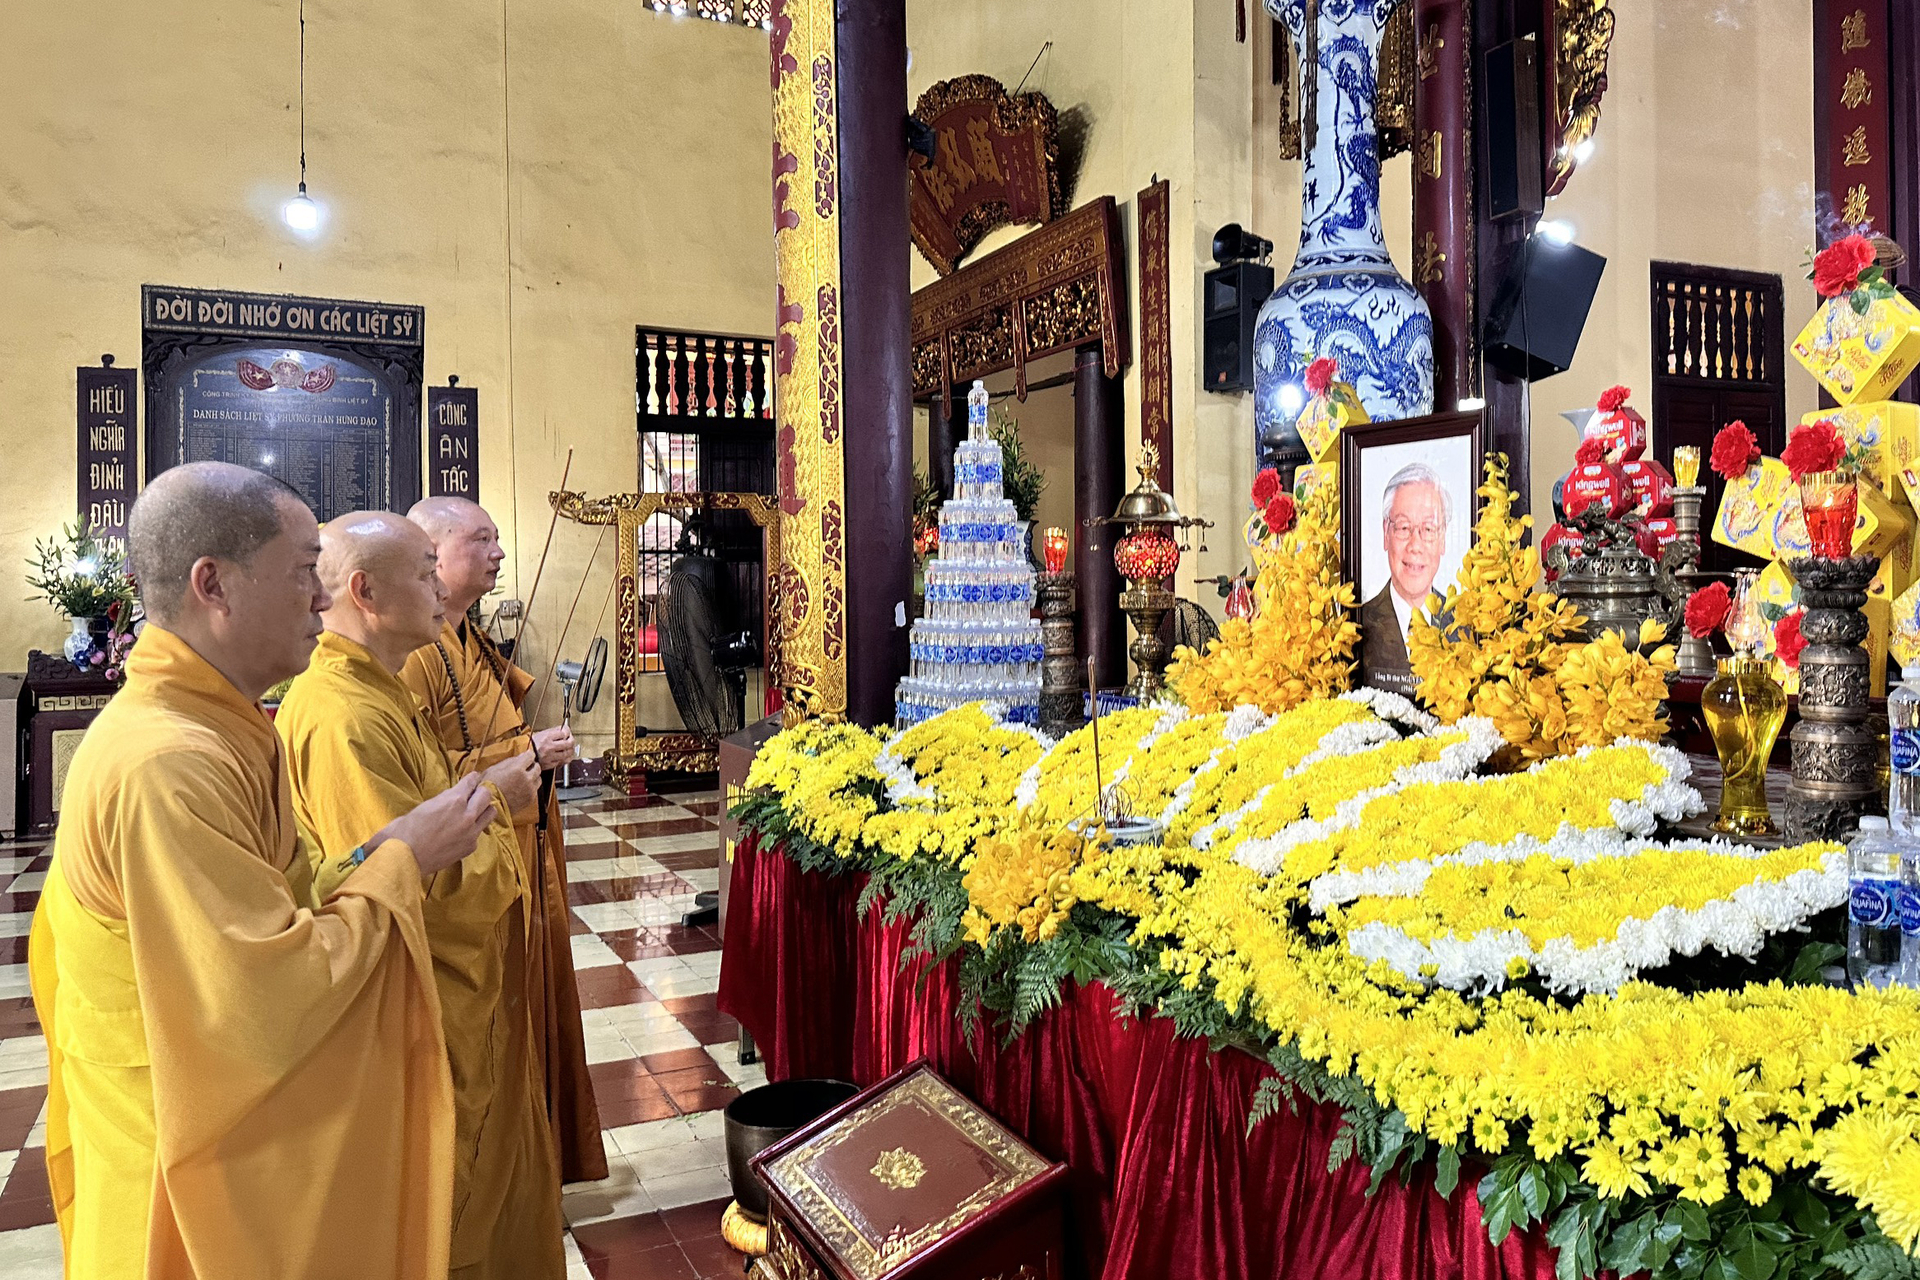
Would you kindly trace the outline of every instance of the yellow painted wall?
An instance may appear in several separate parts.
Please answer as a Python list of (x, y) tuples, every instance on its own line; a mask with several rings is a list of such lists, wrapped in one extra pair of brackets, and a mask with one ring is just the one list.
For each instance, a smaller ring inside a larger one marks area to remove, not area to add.
[[(756, 334), (771, 332), (770, 116), (765, 33), (596, 0), (511, 0), (485, 6), (438, 0), (392, 5), (308, 0), (308, 185), (330, 214), (316, 240), (297, 240), (277, 217), (297, 178), (296, 11), (294, 0), (184, 8), (110, 0), (98, 5), (43, 8), (0, 41), (0, 436), (0, 574), (18, 565), (35, 537), (72, 518), (74, 367), (111, 350), (123, 366), (140, 363), (139, 286), (154, 283), (389, 300), (425, 306), (428, 383), (456, 374), (480, 391), (483, 500), (498, 518), (512, 553), (503, 594), (527, 595), (547, 528), (546, 491), (559, 483), (566, 449), (575, 449), (571, 487), (602, 494), (636, 487), (634, 325)], [(544, 671), (595, 533), (562, 523), (527, 633), (528, 661)], [(55, 648), (66, 630), (50, 609), (0, 591), (0, 669), (21, 667), (27, 647)], [(608, 537), (565, 649), (582, 649), (614, 558)]]

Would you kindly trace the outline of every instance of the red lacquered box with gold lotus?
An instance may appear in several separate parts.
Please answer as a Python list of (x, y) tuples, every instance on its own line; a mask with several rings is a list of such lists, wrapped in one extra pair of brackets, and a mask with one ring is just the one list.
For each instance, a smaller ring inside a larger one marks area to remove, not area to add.
[(753, 1159), (753, 1171), (769, 1189), (769, 1252), (754, 1263), (755, 1280), (1060, 1280), (1064, 1267), (1066, 1166), (1049, 1162), (921, 1062), (912, 1064)]

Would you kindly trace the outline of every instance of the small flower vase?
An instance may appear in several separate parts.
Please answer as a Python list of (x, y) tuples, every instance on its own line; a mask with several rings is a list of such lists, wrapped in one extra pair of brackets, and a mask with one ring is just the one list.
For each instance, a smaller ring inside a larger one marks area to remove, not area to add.
[(81, 671), (89, 670), (89, 659), (95, 648), (95, 642), (92, 636), (89, 617), (72, 616), (68, 619), (70, 626), (70, 633), (63, 643), (63, 652), (68, 661)]
[(1786, 715), (1788, 699), (1764, 658), (1736, 655), (1718, 659), (1717, 672), (1701, 693), (1701, 707), (1722, 766), (1723, 780), (1719, 814), (1713, 825), (1717, 832), (1744, 835), (1772, 835), (1779, 830), (1770, 817), (1765, 791), (1767, 764)]

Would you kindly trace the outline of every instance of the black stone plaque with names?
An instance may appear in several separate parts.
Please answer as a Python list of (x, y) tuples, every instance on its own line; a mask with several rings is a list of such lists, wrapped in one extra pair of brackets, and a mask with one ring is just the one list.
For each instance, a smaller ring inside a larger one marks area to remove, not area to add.
[(145, 464), (148, 477), (182, 461), (225, 460), (276, 475), (298, 490), (323, 521), (359, 507), (405, 511), (421, 494), (421, 400), (424, 312), (417, 306), (148, 286), (143, 287), (143, 361), (147, 407)]
[(451, 386), (427, 388), (427, 432), (426, 489), (429, 496), (450, 496), (479, 501), (479, 468), (477, 388), (458, 386), (455, 380)]
[(103, 365), (77, 367), (77, 521), (124, 555), (127, 514), (136, 494), (138, 479), (136, 460), (138, 386), (136, 369), (112, 367), (112, 356), (106, 356)]

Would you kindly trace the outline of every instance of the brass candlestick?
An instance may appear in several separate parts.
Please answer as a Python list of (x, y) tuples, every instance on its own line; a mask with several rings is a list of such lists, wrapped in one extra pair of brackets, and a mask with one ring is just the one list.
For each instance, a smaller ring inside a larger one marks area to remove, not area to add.
[(1875, 736), (1866, 726), (1870, 660), (1861, 645), (1870, 629), (1862, 610), (1879, 558), (1871, 556), (1835, 558), (1811, 555), (1788, 562), (1807, 609), (1800, 627), (1807, 644), (1800, 656), (1799, 722), (1792, 731), (1792, 779), (1785, 802), (1784, 827), (1792, 841), (1845, 838), (1856, 828), (1859, 816), (1879, 809)]
[(1662, 555), (1659, 576), (1663, 593), (1672, 601), (1670, 633), (1677, 631), (1680, 639), (1676, 657), (1676, 674), (1710, 678), (1716, 674), (1716, 662), (1710, 641), (1689, 634), (1685, 625), (1685, 608), (1692, 595), (1706, 583), (1707, 576), (1698, 569), (1702, 551), (1701, 520), (1705, 487), (1681, 486), (1673, 491), (1674, 519), (1678, 536)]
[(1212, 521), (1180, 515), (1171, 497), (1157, 483), (1158, 459), (1156, 446), (1149, 440), (1142, 444), (1138, 484), (1122, 498), (1113, 515), (1087, 521), (1092, 526), (1123, 525), (1127, 531), (1115, 544), (1114, 561), (1126, 584), (1119, 597), (1119, 607), (1128, 616), (1137, 634), (1129, 649), (1137, 671), (1123, 692), (1144, 703), (1156, 697), (1166, 688), (1161, 674), (1169, 654), (1158, 633), (1162, 622), (1175, 603), (1175, 597), (1163, 584), (1176, 570), (1181, 553), (1188, 548), (1179, 539), (1189, 529), (1211, 527)]

